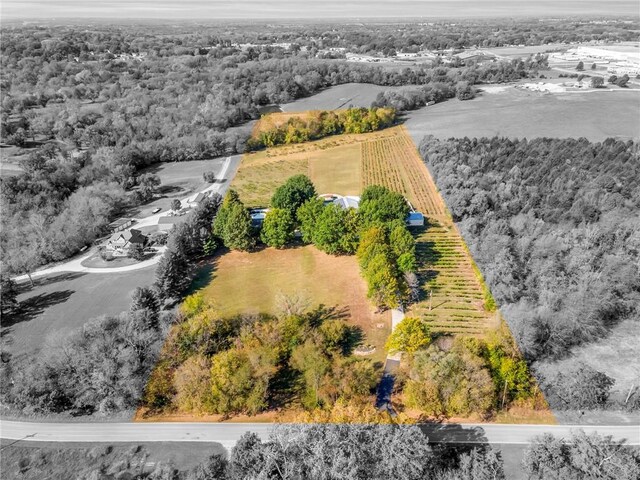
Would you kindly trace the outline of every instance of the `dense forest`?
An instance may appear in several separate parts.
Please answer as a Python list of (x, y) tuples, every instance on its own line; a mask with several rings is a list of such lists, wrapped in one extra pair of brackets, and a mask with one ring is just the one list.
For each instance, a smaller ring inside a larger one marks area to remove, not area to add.
[[(640, 252), (640, 160), (637, 143), (609, 139), (601, 143), (591, 143), (585, 139), (556, 139), (512, 140), (504, 138), (456, 139), (440, 141), (428, 136), (422, 143), (421, 151), (495, 297), (500, 305), (524, 355), (531, 361), (566, 357), (574, 346), (600, 339), (623, 319), (638, 318), (640, 301), (640, 276), (638, 260)], [(604, 403), (612, 381), (607, 377), (584, 366), (562, 378), (547, 379), (548, 399), (557, 406), (586, 406)], [(588, 380), (594, 389), (588, 398), (573, 398), (571, 383), (577, 390)], [(604, 394), (594, 390), (602, 387)]]

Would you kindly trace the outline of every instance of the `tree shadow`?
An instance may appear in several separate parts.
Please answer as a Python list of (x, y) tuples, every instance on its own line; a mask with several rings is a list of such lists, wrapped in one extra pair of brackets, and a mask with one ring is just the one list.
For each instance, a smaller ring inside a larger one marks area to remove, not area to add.
[(268, 409), (273, 409), (286, 408), (296, 402), (300, 395), (302, 386), (300, 380), (302, 375), (298, 371), (292, 368), (288, 364), (284, 364), (278, 370), (276, 374), (269, 380), (269, 397), (268, 401), (269, 405)]
[(342, 354), (345, 356), (351, 355), (354, 349), (363, 343), (365, 337), (361, 327), (352, 325), (348, 325), (346, 328), (346, 332), (341, 343)]
[(429, 422), (418, 424), (418, 426), (427, 438), (434, 452), (434, 460), (438, 469), (449, 469), (458, 468), (461, 455), (468, 453), (475, 449), (485, 451), (491, 448), (483, 428), (478, 426), (472, 426), (466, 427), (460, 424), (451, 423)]
[(438, 272), (430, 267), (436, 264), (442, 255), (436, 248), (436, 241), (420, 239), (427, 233), (430, 228), (434, 228), (439, 225), (434, 220), (426, 219), (426, 225), (416, 230), (416, 256), (418, 261), (419, 267), (417, 274), (419, 285), (420, 298), (417, 301), (423, 301), (427, 296), (425, 286), (437, 278)]
[(329, 307), (323, 304), (319, 304), (316, 308), (305, 314), (306, 317), (310, 325), (314, 328), (319, 327), (324, 321), (329, 320), (346, 319), (349, 315), (349, 307), (339, 307), (335, 306)]
[(215, 258), (208, 261), (203, 261), (202, 264), (198, 266), (188, 291), (184, 294), (187, 296), (205, 287), (213, 280), (215, 271), (218, 263), (218, 258)]
[(62, 290), (54, 292), (39, 294), (21, 301), (18, 309), (14, 312), (7, 315), (3, 315), (2, 324), (3, 328), (12, 326), (18, 323), (31, 320), (41, 315), (48, 308), (54, 305), (65, 302), (75, 291), (73, 290)]
[(33, 287), (28, 279), (17, 284), (18, 295), (24, 294), (36, 288), (64, 281), (68, 281), (76, 279), (86, 275), (86, 273), (80, 272), (68, 272), (64, 273), (52, 274), (41, 277), (35, 277), (33, 280), (34, 284)]

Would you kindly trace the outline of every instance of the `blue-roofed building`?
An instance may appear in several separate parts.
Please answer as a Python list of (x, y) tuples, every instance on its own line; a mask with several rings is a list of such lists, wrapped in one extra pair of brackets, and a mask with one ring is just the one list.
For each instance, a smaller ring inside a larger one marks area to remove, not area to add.
[(421, 212), (413, 211), (411, 212), (410, 212), (405, 221), (407, 226), (412, 227), (424, 226), (425, 222), (424, 216)]

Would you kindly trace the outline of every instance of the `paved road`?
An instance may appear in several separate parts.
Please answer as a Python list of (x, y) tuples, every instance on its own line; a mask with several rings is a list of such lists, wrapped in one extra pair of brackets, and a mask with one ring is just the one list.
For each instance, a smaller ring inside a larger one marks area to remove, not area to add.
[[(8, 421), (0, 421), (0, 437), (4, 439), (32, 441), (67, 442), (144, 442), (165, 441), (215, 442), (223, 444), (227, 448), (233, 447), (242, 434), (250, 430), (266, 440), (271, 428), (271, 424), (251, 423), (100, 423), (35, 423)], [(457, 443), (522, 444), (530, 443), (532, 438), (546, 432), (559, 436), (568, 436), (574, 429), (582, 429), (589, 433), (596, 431), (604, 435), (611, 435), (615, 441), (625, 440), (628, 445), (640, 445), (640, 426), (585, 426), (551, 425), (445, 424), (429, 424), (422, 427), (431, 442)]]
[[(101, 273), (101, 274), (120, 273), (146, 268), (159, 262), (166, 247), (160, 247), (157, 254), (151, 259), (131, 265), (121, 267), (105, 268), (95, 268), (83, 266), (82, 262), (94, 255), (93, 249), (83, 256), (79, 256), (62, 263), (36, 271), (30, 274), (33, 279), (55, 273), (68, 272)], [(221, 183), (216, 182), (200, 192), (197, 192), (181, 200), (183, 203), (192, 201), (199, 193), (213, 192), (224, 195), (239, 165), (241, 155), (236, 155), (231, 157), (227, 157), (223, 166), (217, 177), (227, 180)], [(163, 212), (142, 218), (136, 219), (134, 225), (130, 228), (136, 228), (157, 225), (160, 217), (165, 216), (167, 212)], [(26, 281), (28, 278), (27, 274), (14, 277), (14, 280), (18, 282)]]

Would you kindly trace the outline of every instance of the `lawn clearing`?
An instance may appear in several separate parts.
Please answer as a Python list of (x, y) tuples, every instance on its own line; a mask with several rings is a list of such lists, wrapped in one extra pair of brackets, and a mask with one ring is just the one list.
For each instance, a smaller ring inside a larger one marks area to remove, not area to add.
[(395, 87), (358, 83), (348, 83), (328, 88), (315, 95), (299, 99), (293, 102), (281, 105), (282, 112), (303, 112), (309, 110), (335, 110), (351, 106), (358, 107), (370, 107), (379, 93), (389, 90), (399, 90), (412, 87)]
[(277, 300), (280, 295), (301, 295), (312, 310), (320, 304), (343, 313), (349, 324), (359, 326), (365, 335), (364, 342), (376, 346), (376, 353), (370, 357), (381, 361), (385, 355), (383, 346), (390, 331), (390, 313), (376, 314), (374, 308), (366, 297), (366, 283), (361, 277), (357, 261), (354, 256), (333, 256), (323, 253), (311, 245), (297, 248), (278, 250), (270, 248), (250, 253), (233, 251), (216, 258), (211, 282), (201, 292), (215, 305), (221, 316), (232, 316), (240, 314), (278, 313)]

